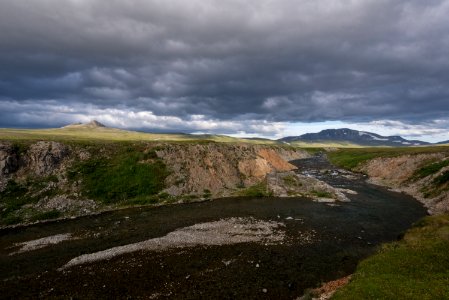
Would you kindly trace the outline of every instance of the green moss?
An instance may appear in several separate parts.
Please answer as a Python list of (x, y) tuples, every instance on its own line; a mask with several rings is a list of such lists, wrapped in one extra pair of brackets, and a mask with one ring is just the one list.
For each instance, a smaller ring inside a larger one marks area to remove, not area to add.
[(121, 204), (126, 206), (127, 205), (146, 205), (155, 204), (161, 202), (161, 197), (160, 199), (157, 195), (154, 195), (150, 196), (138, 196), (131, 199), (128, 199), (122, 202)]
[(331, 193), (324, 191), (311, 191), (310, 193), (313, 195), (317, 197), (324, 198), (333, 198), (333, 195)]
[(57, 188), (48, 188), (49, 183), (57, 180), (57, 176), (50, 176), (46, 177), (31, 177), (24, 181), (20, 182), (13, 180), (9, 181), (4, 191), (0, 193), (0, 202), (3, 207), (0, 213), (0, 223), (7, 224), (11, 224), (20, 222), (23, 219), (15, 213), (20, 210), (24, 205), (36, 203), (41, 199), (47, 197), (52, 197), (61, 193), (61, 191)]
[(350, 283), (336, 293), (332, 299), (449, 299), (449, 215), (426, 217), (407, 232), (402, 241), (385, 245), (377, 254), (360, 263)]
[(210, 190), (208, 189), (204, 189), (203, 192), (203, 198), (207, 199), (211, 198), (212, 194)]
[(317, 155), (315, 154), (326, 152), (324, 148), (320, 147), (305, 147), (301, 149), (307, 152), (312, 155)]
[(418, 169), (413, 176), (414, 179), (420, 179), (434, 174), (438, 172), (443, 168), (447, 166), (449, 166), (449, 160), (442, 160), (444, 161), (436, 162), (432, 163), (424, 166)]
[(267, 197), (272, 196), (272, 192), (268, 191), (266, 182), (262, 182), (260, 183), (252, 186), (242, 190), (238, 192), (239, 197), (240, 196), (251, 197)]
[(429, 146), (425, 147), (401, 147), (393, 148), (395, 147), (387, 148), (355, 148), (339, 149), (338, 151), (328, 152), (328, 156), (330, 160), (334, 165), (345, 168), (349, 169), (353, 169), (357, 167), (361, 164), (369, 160), (379, 157), (394, 157), (402, 155), (412, 155), (426, 153), (441, 153), (439, 152), (449, 153), (449, 148), (440, 146)]
[(21, 216), (19, 216), (12, 214), (8, 214), (6, 217), (2, 218), (2, 222), (1, 223), (5, 225), (11, 225), (21, 223), (23, 220)]
[(449, 170), (444, 172), (443, 173), (435, 178), (434, 177), (433, 184), (440, 186), (446, 184), (449, 180)]
[(56, 210), (51, 210), (53, 211), (49, 211), (36, 214), (35, 215), (31, 217), (31, 221), (38, 221), (42, 220), (55, 219), (61, 216), (61, 214), (60, 212)]
[[(446, 171), (434, 178), (430, 184), (421, 188), (421, 192), (423, 193), (424, 198), (430, 198), (435, 197), (439, 195), (444, 191), (448, 189), (448, 185), (447, 184), (449, 181), (449, 171)], [(436, 171), (436, 168), (432, 169)], [(438, 169), (436, 172), (440, 171)]]
[(21, 156), (27, 152), (31, 144), (30, 141), (14, 141), (13, 146), (13, 151), (19, 156)]
[(164, 184), (165, 179), (168, 175), (168, 171), (162, 161), (158, 159), (154, 151), (145, 152), (139, 146), (123, 144), (122, 146), (117, 145), (107, 150), (109, 151), (97, 156), (94, 152), (90, 159), (80, 163), (71, 168), (68, 173), (69, 180), (81, 180), (82, 184), (82, 192), (86, 197), (106, 203), (116, 203), (122, 201), (130, 201), (134, 199), (138, 202), (147, 201), (153, 201), (151, 197), (146, 200), (141, 200), (147, 197), (156, 195), (165, 187)]
[(19, 183), (13, 180), (10, 180), (7, 185), (4, 191), (0, 193), (1, 202), (4, 206), (1, 212), (2, 218), (6, 218), (10, 213), (18, 209), (24, 205), (28, 203), (34, 202), (35, 199), (28, 196), (28, 191), (29, 191), (28, 187), (24, 184)]
[(288, 175), (284, 177), (282, 179), (285, 185), (292, 187), (290, 186), (297, 186), (302, 184), (300, 183), (296, 180), (296, 176), (292, 175)]

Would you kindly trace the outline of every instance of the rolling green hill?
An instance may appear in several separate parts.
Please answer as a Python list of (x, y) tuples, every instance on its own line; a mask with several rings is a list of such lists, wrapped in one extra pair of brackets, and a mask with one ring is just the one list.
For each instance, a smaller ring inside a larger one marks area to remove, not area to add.
[(268, 144), (277, 144), (279, 142), (265, 139), (243, 139), (220, 135), (198, 135), (178, 133), (151, 133), (132, 131), (106, 127), (95, 121), (85, 124), (73, 124), (60, 128), (38, 129), (14, 129), (4, 128), (0, 129), (0, 140), (43, 140), (66, 141), (100, 140), (103, 141), (175, 141), (179, 142), (200, 141), (210, 141), (230, 143)]

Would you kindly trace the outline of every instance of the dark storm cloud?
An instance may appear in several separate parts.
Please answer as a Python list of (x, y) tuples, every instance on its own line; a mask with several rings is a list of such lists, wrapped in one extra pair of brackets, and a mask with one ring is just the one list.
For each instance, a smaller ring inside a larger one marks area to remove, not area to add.
[(66, 114), (72, 114), (74, 119), (93, 111), (111, 113), (111, 119), (123, 112), (130, 119), (137, 112), (147, 112), (163, 121), (164, 116), (190, 121), (196, 114), (214, 122), (265, 120), (272, 122), (321, 121), (326, 120), (369, 121), (379, 119), (389, 119), (412, 123), (421, 123), (448, 116), (449, 110), (449, 26), (449, 1), (328, 0), (234, 1), (154, 1), (44, 0), (16, 1), (0, 0), (0, 102), (12, 109), (0, 111), (1, 123), (7, 125), (48, 125), (58, 122), (47, 119), (33, 121), (33, 111), (43, 106), (51, 112), (67, 106)]

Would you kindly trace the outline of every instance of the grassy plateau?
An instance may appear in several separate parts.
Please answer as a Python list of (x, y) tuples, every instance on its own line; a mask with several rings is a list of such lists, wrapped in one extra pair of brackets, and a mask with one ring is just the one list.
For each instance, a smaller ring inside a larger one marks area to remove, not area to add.
[(340, 149), (336, 151), (332, 151), (328, 152), (328, 157), (332, 163), (340, 167), (350, 169), (354, 169), (362, 163), (375, 158), (382, 157), (394, 157), (404, 155), (411, 155), (427, 153), (447, 152), (449, 155), (449, 147), (445, 146), (425, 146), (423, 147), (376, 147), (354, 148)]

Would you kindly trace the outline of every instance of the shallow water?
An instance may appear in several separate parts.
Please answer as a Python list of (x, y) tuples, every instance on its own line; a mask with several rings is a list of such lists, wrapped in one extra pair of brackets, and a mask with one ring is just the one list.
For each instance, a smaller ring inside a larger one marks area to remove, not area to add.
[[(426, 214), (424, 207), (411, 197), (366, 183), (363, 177), (334, 169), (322, 156), (311, 159), (294, 161), (300, 168), (300, 172), (318, 177), (332, 185), (357, 191), (357, 195), (347, 194), (352, 202), (333, 204), (317, 203), (305, 198), (229, 198), (200, 203), (184, 204), (153, 208), (137, 208), (105, 213), (101, 215), (0, 231), (0, 295), (5, 298), (16, 297), (135, 298), (274, 298), (293, 299), (301, 295), (306, 288), (314, 287), (323, 282), (345, 276), (353, 272), (359, 260), (371, 254), (380, 243), (397, 239), (414, 222)], [(244, 243), (229, 245), (204, 245), (191, 248), (176, 248), (163, 251), (140, 251), (119, 256), (111, 259), (73, 267), (62, 271), (56, 270), (77, 256), (164, 236), (180, 228), (233, 217), (252, 218), (258, 220), (282, 222), (286, 237), (283, 242), (270, 244)], [(20, 249), (16, 244), (60, 234), (71, 234), (75, 239), (67, 240), (34, 250), (10, 255)]]

